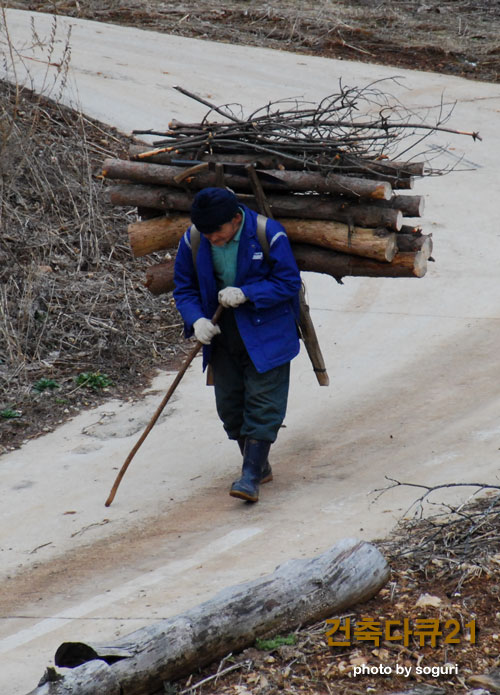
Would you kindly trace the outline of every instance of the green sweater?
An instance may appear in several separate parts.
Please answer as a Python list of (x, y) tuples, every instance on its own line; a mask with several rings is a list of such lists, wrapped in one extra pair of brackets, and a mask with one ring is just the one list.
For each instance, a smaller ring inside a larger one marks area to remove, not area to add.
[(238, 250), (241, 233), (245, 219), (245, 212), (240, 208), (243, 218), (240, 226), (237, 232), (233, 238), (223, 246), (219, 247), (215, 246), (211, 246), (211, 251), (218, 289), (222, 289), (229, 286), (234, 286), (236, 275)]

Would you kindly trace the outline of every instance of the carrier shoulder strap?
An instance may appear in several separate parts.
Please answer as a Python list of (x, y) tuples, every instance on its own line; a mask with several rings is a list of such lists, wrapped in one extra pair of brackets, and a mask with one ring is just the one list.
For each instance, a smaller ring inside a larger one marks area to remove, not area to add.
[(261, 214), (257, 214), (257, 234), (259, 242), (263, 250), (265, 260), (269, 263), (269, 245), (266, 234), (266, 227), (268, 218)]
[(200, 232), (193, 223), (190, 229), (190, 242), (192, 254), (193, 263), (195, 271), (197, 272), (197, 256), (200, 243)]

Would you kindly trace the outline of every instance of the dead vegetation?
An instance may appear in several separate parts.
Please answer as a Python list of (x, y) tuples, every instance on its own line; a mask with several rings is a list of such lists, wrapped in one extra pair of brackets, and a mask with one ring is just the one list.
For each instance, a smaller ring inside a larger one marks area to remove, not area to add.
[[(390, 479), (387, 489), (404, 486), (424, 491), (412, 506), (415, 516), (399, 526), (388, 541), (383, 543), (385, 554), (395, 559), (404, 559), (422, 574), (445, 579), (450, 583), (455, 582), (454, 591), (458, 591), (474, 576), (495, 574), (500, 568), (500, 486), (477, 483), (450, 483), (433, 487), (420, 484), (409, 484)], [(472, 490), (471, 496), (465, 505), (452, 505), (434, 504), (436, 493), (457, 488)], [(412, 542), (410, 547), (405, 547), (404, 538), (409, 534)]]
[[(402, 521), (392, 536), (376, 544), (387, 558), (392, 568), (391, 581), (374, 599), (342, 616), (331, 616), (341, 621), (340, 628), (329, 638), (326, 633), (336, 624), (323, 622), (306, 629), (300, 629), (290, 635), (281, 635), (236, 655), (232, 655), (180, 683), (165, 684), (165, 692), (182, 694), (255, 695), (273, 695), (284, 692), (311, 695), (385, 695), (394, 694), (428, 695), (463, 694), (486, 695), (500, 691), (498, 647), (500, 628), (500, 554), (500, 496), (495, 486), (479, 486), (472, 489), (474, 494), (468, 503), (456, 506), (433, 504), (431, 516), (421, 517), (423, 498), (417, 502), (416, 515)], [(386, 631), (389, 621), (400, 622), (391, 633), (388, 640)], [(373, 626), (361, 638), (363, 624)], [(408, 632), (404, 627), (404, 619), (408, 619)]]
[(30, 0), (18, 0), (8, 3), (11, 7), (34, 10), (138, 27), (185, 36), (238, 44), (253, 45), (342, 59), (363, 61), (408, 68), (435, 71), (495, 82), (500, 81), (500, 46), (498, 28), (500, 17), (500, 6), (497, 0), (468, 1), (464, 0), (443, 0), (439, 3), (426, 0), (342, 0), (317, 3), (294, 0), (237, 0), (216, 4), (204, 0), (194, 3), (163, 0), (116, 0), (80, 2), (76, 0), (37, 2)]
[[(107, 205), (99, 169), (104, 157), (124, 154), (130, 140), (76, 112), (24, 90), (0, 82), (1, 126), (0, 179), (2, 234), (0, 244), (0, 441), (5, 449), (17, 446), (22, 440), (48, 430), (81, 408), (111, 394), (132, 394), (147, 382), (153, 368), (167, 365), (177, 353), (180, 336), (177, 314), (169, 298), (154, 299), (143, 285), (144, 265), (132, 259), (124, 234), (124, 214)], [(86, 381), (82, 374), (93, 376)]]

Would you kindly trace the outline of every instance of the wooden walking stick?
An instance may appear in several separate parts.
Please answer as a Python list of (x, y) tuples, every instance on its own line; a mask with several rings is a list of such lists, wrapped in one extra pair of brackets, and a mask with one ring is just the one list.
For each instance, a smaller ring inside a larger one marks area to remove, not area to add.
[[(181, 368), (178, 372), (174, 380), (156, 411), (139, 439), (127, 457), (118, 474), (112, 488), (106, 501), (104, 506), (109, 507), (113, 501), (119, 485), (130, 463), (158, 419), (167, 403), (177, 387), (192, 361), (202, 347), (202, 343), (197, 341), (195, 345), (187, 357)], [(217, 324), (224, 308), (220, 304), (211, 320), (213, 324)]]

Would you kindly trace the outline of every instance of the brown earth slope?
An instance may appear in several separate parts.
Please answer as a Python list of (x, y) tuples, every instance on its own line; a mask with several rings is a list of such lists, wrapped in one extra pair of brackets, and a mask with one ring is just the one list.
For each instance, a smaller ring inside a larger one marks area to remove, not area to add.
[(340, 0), (336, 2), (300, 2), (296, 0), (234, 0), (230, 2), (214, 3), (201, 0), (197, 3), (156, 0), (117, 0), (80, 2), (76, 0), (45, 2), (19, 1), (8, 3), (12, 7), (61, 14), (143, 28), (186, 36), (238, 44), (253, 45), (349, 60), (356, 60), (415, 69), (435, 71), (493, 82), (500, 82), (500, 3), (496, 0), (443, 0), (437, 3), (430, 0)]

